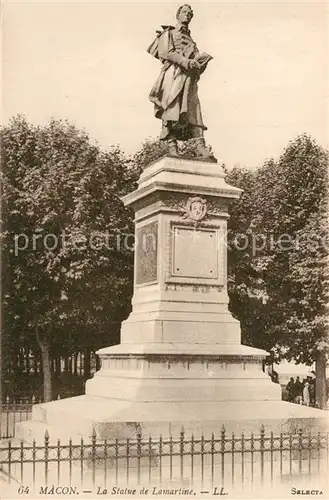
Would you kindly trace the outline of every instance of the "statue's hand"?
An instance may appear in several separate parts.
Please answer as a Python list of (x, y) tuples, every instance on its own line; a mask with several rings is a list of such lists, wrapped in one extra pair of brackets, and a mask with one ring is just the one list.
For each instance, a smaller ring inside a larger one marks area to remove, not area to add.
[(201, 68), (200, 64), (196, 61), (192, 59), (192, 60), (189, 61), (189, 68), (195, 70), (200, 71), (201, 69)]

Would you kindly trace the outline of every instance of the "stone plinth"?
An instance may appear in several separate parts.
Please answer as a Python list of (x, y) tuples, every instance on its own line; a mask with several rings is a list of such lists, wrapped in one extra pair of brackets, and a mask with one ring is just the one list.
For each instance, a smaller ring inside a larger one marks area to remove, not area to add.
[(240, 324), (228, 312), (226, 227), (228, 215), (228, 201), (239, 196), (242, 191), (226, 184), (223, 171), (217, 164), (165, 157), (146, 168), (140, 178), (137, 190), (124, 198), (125, 204), (133, 207), (136, 215), (136, 240), (133, 309), (129, 317), (122, 325), (120, 346), (102, 349), (98, 353), (102, 360), (102, 369), (86, 385), (86, 394), (126, 401), (157, 402), (161, 414), (161, 406), (167, 402), (178, 405), (176, 416), (179, 420), (179, 405), (191, 402), (208, 402), (281, 400), (280, 387), (272, 383), (262, 370), (262, 359), (267, 355), (264, 351), (241, 345)]
[(240, 196), (241, 190), (226, 184), (223, 171), (217, 164), (169, 157), (165, 157), (148, 166), (140, 177), (138, 189), (124, 198), (124, 203), (135, 210), (136, 239), (133, 308), (129, 318), (122, 323), (121, 344), (98, 351), (101, 361), (101, 369), (86, 384), (86, 395), (36, 406), (33, 411), (33, 421), (18, 425), (19, 436), (28, 439), (49, 427), (51, 435), (59, 435), (58, 427), (65, 421), (65, 433), (90, 436), (94, 426), (99, 437), (112, 439), (135, 436), (139, 430), (145, 435), (178, 434), (183, 424), (186, 432), (218, 434), (223, 423), (229, 432), (258, 432), (262, 423), (274, 432), (323, 427), (326, 423), (326, 412), (282, 402), (280, 386), (271, 382), (270, 378), (262, 372), (262, 360), (268, 355), (265, 351), (242, 345), (239, 322), (228, 311), (226, 229), (229, 201)]
[(135, 282), (132, 313), (122, 326), (121, 344), (173, 343), (194, 344), (240, 344), (240, 333), (239, 324), (228, 312), (228, 299), (226, 285), (226, 248), (225, 243), (228, 200), (239, 196), (240, 190), (227, 185), (221, 168), (216, 164), (165, 157), (146, 168), (141, 176), (138, 189), (124, 198), (124, 204), (133, 206), (136, 216)]

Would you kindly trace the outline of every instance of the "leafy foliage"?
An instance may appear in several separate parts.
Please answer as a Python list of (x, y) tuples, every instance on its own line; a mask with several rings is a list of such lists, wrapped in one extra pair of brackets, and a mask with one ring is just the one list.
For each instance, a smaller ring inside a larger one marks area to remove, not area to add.
[(22, 117), (17, 117), (1, 131), (3, 210), (2, 258), (4, 271), (3, 297), (4, 319), (7, 339), (11, 339), (12, 343), (23, 342), (29, 343), (35, 339), (47, 343), (51, 349), (57, 352), (70, 352), (79, 346), (98, 347), (100, 336), (108, 344), (117, 342), (120, 322), (128, 315), (130, 304), (133, 258), (132, 253), (123, 243), (123, 235), (133, 233), (132, 213), (123, 206), (119, 196), (130, 190), (133, 181), (128, 162), (117, 147), (105, 153), (90, 142), (88, 135), (65, 122), (52, 120), (46, 127), (33, 127)]
[(245, 340), (253, 346), (271, 349), (277, 359), (286, 358), (310, 364), (319, 359), (319, 352), (325, 358), (328, 354), (328, 311), (329, 285), (328, 262), (328, 153), (307, 135), (301, 135), (289, 144), (277, 161), (271, 160), (253, 172), (236, 169), (228, 173), (227, 181), (245, 190), (242, 200), (232, 203), (230, 224), (232, 241), (240, 231), (250, 235), (249, 246), (244, 252), (234, 248), (229, 253), (229, 289), (232, 313), (240, 319)]

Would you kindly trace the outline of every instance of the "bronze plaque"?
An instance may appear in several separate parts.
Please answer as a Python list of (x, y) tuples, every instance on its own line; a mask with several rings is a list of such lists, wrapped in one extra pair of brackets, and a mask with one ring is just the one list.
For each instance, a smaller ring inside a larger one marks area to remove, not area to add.
[(153, 222), (137, 229), (136, 256), (136, 284), (143, 284), (157, 281), (157, 262), (158, 230), (158, 222)]

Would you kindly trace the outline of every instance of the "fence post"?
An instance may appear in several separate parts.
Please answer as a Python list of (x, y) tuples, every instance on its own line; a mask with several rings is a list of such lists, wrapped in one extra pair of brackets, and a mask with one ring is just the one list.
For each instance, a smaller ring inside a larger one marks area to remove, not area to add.
[(244, 483), (244, 461), (245, 445), (244, 438), (244, 434), (242, 431), (241, 438), (241, 474), (242, 486)]
[(104, 440), (104, 487), (108, 486), (107, 485), (107, 467), (108, 449), (108, 442), (106, 438)]
[(45, 450), (45, 484), (47, 487), (48, 483), (48, 468), (49, 450), (49, 434), (47, 429), (45, 432), (44, 440)]
[(252, 431), (250, 440), (251, 456), (251, 485), (253, 488), (254, 476), (254, 435)]
[(298, 431), (298, 439), (299, 457), (299, 473), (303, 472), (302, 471), (302, 432), (303, 432), (301, 428)]
[(260, 448), (261, 466), (261, 482), (263, 485), (264, 475), (264, 441), (265, 429), (263, 424), (262, 423), (260, 430)]
[(61, 456), (61, 452), (60, 439), (58, 439), (57, 442), (57, 483), (60, 484), (60, 474)]
[(21, 440), (20, 445), (20, 478), (21, 484), (23, 483), (24, 471), (24, 442), (25, 441)]
[(96, 460), (96, 431), (94, 427), (93, 426), (92, 434), (92, 438), (91, 442), (92, 444), (92, 483), (94, 487), (95, 485), (95, 478)]
[(202, 431), (201, 440), (201, 485), (203, 488), (204, 482), (204, 435)]
[(225, 466), (225, 427), (226, 426), (222, 425), (221, 430), (221, 483), (224, 487)]
[(320, 463), (321, 447), (321, 441), (320, 432), (318, 432), (317, 435), (317, 449), (318, 465), (318, 474), (320, 470)]
[(190, 451), (191, 457), (191, 482), (193, 486), (194, 476), (194, 435), (192, 432), (191, 441), (191, 447)]
[(235, 464), (235, 436), (234, 432), (232, 432), (231, 441), (231, 455), (232, 453), (231, 460), (231, 479), (232, 487), (234, 486), (234, 482)]
[(149, 480), (149, 484), (151, 484), (151, 477), (152, 459), (152, 438), (153, 437), (149, 436), (148, 449), (148, 466)]
[(172, 481), (172, 465), (173, 451), (173, 447), (172, 434), (170, 434), (169, 443), (169, 454), (170, 472), (170, 481)]
[[(141, 431), (139, 430), (137, 434), (137, 478), (138, 484), (140, 484), (141, 466)], [(160, 439), (161, 441), (161, 437), (160, 435)]]
[(80, 444), (80, 474), (81, 488), (83, 488), (83, 481), (84, 463), (84, 442), (83, 437), (81, 437)]
[(214, 432), (212, 432), (211, 439), (211, 484), (212, 488), (214, 484), (214, 461), (215, 447), (214, 436)]
[(129, 461), (130, 445), (130, 441), (128, 437), (126, 440), (126, 479), (128, 485), (129, 483)]
[(119, 444), (118, 439), (115, 439), (115, 459), (116, 477), (116, 483), (114, 484), (118, 485), (118, 471), (119, 449)]
[(159, 472), (160, 486), (162, 483), (162, 459), (163, 449), (162, 434), (160, 434), (159, 441)]
[(9, 485), (11, 482), (11, 471), (12, 453), (12, 449), (11, 440), (9, 440), (8, 445), (8, 479)]
[(181, 481), (183, 481), (184, 473), (184, 432), (184, 427), (182, 426), (180, 434), (180, 475)]
[[(311, 467), (312, 449), (312, 436), (311, 431), (309, 431), (308, 440), (308, 475), (310, 478), (311, 474)], [(329, 433), (327, 436), (328, 439), (329, 435)]]
[(32, 471), (33, 489), (35, 486), (35, 482), (36, 464), (36, 441), (37, 440), (33, 439), (32, 452), (32, 465), (33, 471)]
[(69, 441), (69, 479), (70, 487), (72, 484), (72, 458), (73, 460), (72, 453), (72, 438), (70, 438)]
[(290, 477), (292, 474), (292, 444), (293, 440), (291, 432), (289, 435), (289, 471)]
[(10, 406), (10, 402), (9, 395), (7, 395), (6, 402), (6, 436), (4, 437), (8, 438), (11, 437), (9, 433), (9, 420), (10, 412), (9, 414)]

